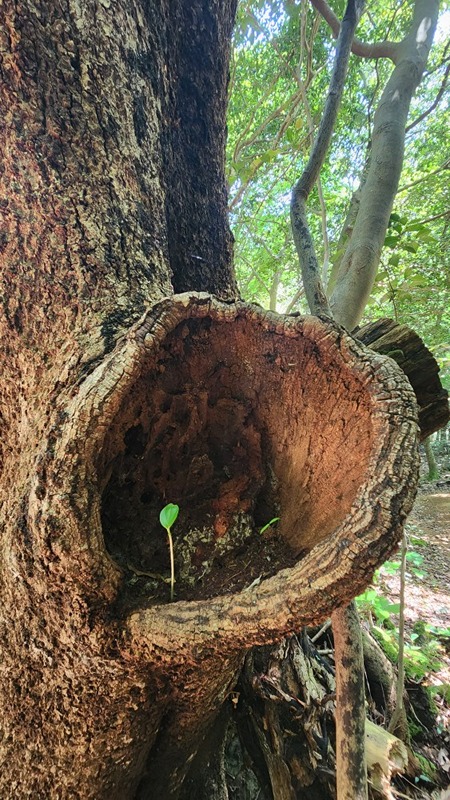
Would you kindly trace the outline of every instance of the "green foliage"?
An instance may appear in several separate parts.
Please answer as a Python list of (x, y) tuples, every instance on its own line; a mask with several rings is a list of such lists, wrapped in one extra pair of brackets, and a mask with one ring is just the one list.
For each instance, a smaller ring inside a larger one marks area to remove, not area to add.
[(419, 763), (421, 771), (421, 774), (415, 779), (417, 783), (418, 782), (423, 781), (421, 782), (436, 784), (438, 780), (438, 775), (437, 771), (436, 766), (423, 755), (415, 752), (415, 756)]
[(450, 684), (435, 684), (435, 685), (427, 687), (427, 689), (432, 698), (433, 698), (437, 695), (441, 697), (449, 706), (450, 704)]
[[(435, 640), (432, 640), (426, 644), (421, 645), (405, 642), (404, 659), (405, 657), (405, 673), (408, 678), (417, 681), (423, 679), (428, 673), (439, 670), (441, 664), (439, 643)], [(376, 625), (372, 627), (371, 632), (381, 646), (388, 658), (395, 664), (398, 660), (398, 631), (396, 628), (389, 630), (384, 627)]]
[[(295, 3), (290, 0), (241, 0), (234, 42), (228, 129), (228, 167), (231, 219), (236, 241), (235, 251), (237, 272), (243, 296), (278, 311), (306, 309), (289, 223), (290, 192), (304, 165), (322, 113), (331, 71), (335, 43), (326, 23), (320, 22), (310, 3)], [(449, 0), (441, 4), (441, 18), (426, 73), (414, 97), (405, 146), (404, 167), (374, 289), (366, 311), (365, 320), (388, 316), (412, 326), (423, 338), (441, 363), (443, 383), (450, 389), (450, 195), (448, 137), (450, 122), (450, 92), (444, 90), (433, 108), (446, 73)], [(352, 193), (357, 189), (367, 156), (375, 107), (393, 67), (387, 59), (372, 60), (352, 57), (343, 102), (329, 153), (321, 173), (322, 198), (315, 190), (309, 203), (309, 220), (318, 257), (326, 274), (343, 252), (341, 234)], [(411, 3), (398, 4), (395, 0), (375, 0), (359, 24), (358, 37), (366, 41), (401, 40), (406, 31), (411, 11)], [(335, 14), (342, 14), (344, 2), (332, 3)]]
[(444, 640), (450, 639), (450, 627), (443, 628), (429, 624), (427, 624), (426, 629), (432, 634), (437, 637), (441, 639), (446, 639)]
[(367, 588), (364, 593), (357, 598), (357, 604), (362, 612), (371, 612), (375, 619), (382, 623), (390, 620), (391, 614), (398, 614), (400, 610), (400, 603), (391, 604), (387, 598), (380, 594), (378, 592), (375, 588)]
[[(401, 606), (397, 603), (392, 603), (383, 593), (381, 575), (396, 575), (401, 567), (400, 561), (387, 561), (375, 576), (374, 585), (365, 590), (356, 600), (360, 612), (371, 624), (371, 631), (392, 663), (397, 663), (399, 648), (398, 614)], [(448, 637), (450, 633), (449, 629), (439, 629), (418, 618), (405, 642), (404, 652), (406, 676), (414, 680), (420, 680), (430, 672), (439, 670), (441, 665), (442, 649), (439, 639)], [(415, 550), (411, 550), (407, 555), (408, 571), (420, 580), (423, 576), (423, 556)], [(424, 542), (418, 537), (414, 537), (415, 547)]]
[(414, 719), (408, 718), (407, 722), (408, 726), (409, 734), (410, 739), (414, 741), (415, 740), (420, 738), (423, 734), (423, 726), (415, 721)]

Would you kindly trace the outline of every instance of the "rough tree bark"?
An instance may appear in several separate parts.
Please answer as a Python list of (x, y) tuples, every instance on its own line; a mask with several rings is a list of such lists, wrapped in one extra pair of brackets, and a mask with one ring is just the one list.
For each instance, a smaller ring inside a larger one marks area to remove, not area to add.
[[(2, 725), (0, 789), (1, 797), (121, 798), (178, 797), (190, 766), (229, 693), (248, 647), (273, 641), (325, 616), (360, 590), (396, 545), (413, 498), (417, 469), (415, 400), (404, 376), (392, 361), (369, 351), (332, 323), (313, 318), (281, 318), (235, 301), (223, 166), (226, 85), (234, 0), (162, 0), (158, 3), (90, 0), (58, 6), (49, 2), (16, 4), (7, 0), (0, 8), (1, 54), (1, 363), (2, 565), (0, 634), (1, 650), (0, 717)], [(166, 582), (168, 556), (157, 513), (166, 501), (180, 502), (181, 512), (176, 535), (177, 603), (169, 603)], [(262, 538), (257, 529), (277, 513), (280, 529)]]
[(368, 800), (367, 770), (365, 752), (365, 695), (363, 650), (361, 628), (355, 600), (346, 607), (340, 608), (333, 612), (332, 619), (334, 638), (336, 677), (336, 770), (337, 798), (344, 800)]
[(422, 441), (434, 432), (445, 427), (450, 418), (450, 411), (448, 399), (448, 391), (442, 387), (439, 376), (439, 367), (434, 357), (417, 333), (407, 326), (398, 323), (390, 319), (380, 319), (355, 330), (354, 335), (361, 341), (377, 352), (387, 355), (395, 360), (407, 376), (414, 390), (419, 408), (419, 417), (420, 437)]

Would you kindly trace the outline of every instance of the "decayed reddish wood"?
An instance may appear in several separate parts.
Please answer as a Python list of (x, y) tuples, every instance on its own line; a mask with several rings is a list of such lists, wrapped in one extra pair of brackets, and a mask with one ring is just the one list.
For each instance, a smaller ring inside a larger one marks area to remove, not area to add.
[(439, 376), (439, 367), (434, 357), (417, 333), (407, 326), (398, 323), (390, 319), (381, 319), (357, 329), (355, 333), (356, 337), (376, 351), (389, 356), (395, 360), (408, 377), (414, 390), (419, 407), (419, 421), (421, 440), (425, 439), (432, 433), (445, 426), (450, 418), (450, 411), (447, 391), (442, 386)]
[[(223, 344), (234, 333), (233, 346), (238, 357), (235, 379), (244, 397), (246, 391), (244, 375), (249, 375), (250, 398), (259, 398), (254, 413), (267, 438), (265, 443), (275, 475), (280, 479), (280, 500), (281, 532), (302, 557), (298, 565), (238, 595), (177, 605), (176, 615), (171, 606), (139, 612), (130, 617), (130, 626), (138, 638), (156, 616), (163, 614), (167, 624), (158, 646), (172, 651), (188, 645), (190, 627), (194, 643), (208, 636), (208, 619), (223, 618), (223, 634), (237, 640), (232, 616), (245, 616), (245, 641), (260, 641), (262, 629), (269, 636), (282, 628), (286, 632), (326, 615), (326, 605), (351, 597), (373, 569), (372, 554), (393, 549), (400, 523), (413, 496), (417, 461), (414, 445), (416, 403), (399, 370), (389, 361), (363, 348), (332, 324), (313, 318), (283, 318), (243, 304), (219, 304), (203, 297), (186, 296), (158, 306), (160, 319), (144, 321), (145, 338), (158, 353), (170, 333), (186, 315), (208, 319), (207, 352), (215, 354), (213, 329), (220, 323), (219, 337), (224, 357), (230, 344)], [(272, 365), (270, 371), (260, 367), (264, 359)], [(268, 348), (260, 347), (260, 330)], [(189, 344), (189, 328), (184, 331)], [(268, 349), (275, 338), (275, 349)], [(382, 528), (390, 533), (379, 535)]]

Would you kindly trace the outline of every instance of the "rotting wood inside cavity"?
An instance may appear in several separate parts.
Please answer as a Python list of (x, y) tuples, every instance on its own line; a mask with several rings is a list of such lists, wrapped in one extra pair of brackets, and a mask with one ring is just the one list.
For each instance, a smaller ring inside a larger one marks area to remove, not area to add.
[[(122, 405), (107, 436), (99, 461), (100, 482), (105, 486), (102, 497), (102, 523), (106, 546), (113, 559), (124, 569), (126, 591), (163, 601), (168, 598), (169, 554), (166, 535), (158, 520), (161, 507), (170, 502), (180, 505), (180, 515), (173, 528), (176, 568), (176, 599), (192, 599), (239, 591), (259, 578), (263, 579), (294, 563), (315, 544), (331, 534), (349, 510), (363, 478), (371, 443), (370, 399), (365, 389), (328, 343), (318, 344), (299, 333), (296, 337), (282, 336), (242, 317), (230, 324), (206, 318), (185, 320), (166, 336), (153, 362)], [(260, 535), (260, 528), (278, 515), (281, 521)]]

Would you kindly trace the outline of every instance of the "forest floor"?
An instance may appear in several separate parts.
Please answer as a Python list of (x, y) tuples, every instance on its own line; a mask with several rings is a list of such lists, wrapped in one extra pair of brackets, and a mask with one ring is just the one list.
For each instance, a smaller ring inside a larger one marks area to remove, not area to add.
[[(414, 648), (423, 660), (424, 675), (416, 680), (434, 688), (437, 711), (436, 729), (430, 732), (431, 747), (420, 748), (432, 761), (439, 764), (441, 774), (447, 777), (448, 789), (441, 793), (422, 796), (450, 798), (450, 479), (449, 460), (447, 456), (438, 480), (431, 482), (422, 477), (417, 498), (407, 525), (409, 559), (407, 565), (405, 600), (405, 639), (414, 659)], [(392, 603), (398, 603), (400, 586), (399, 569), (392, 574), (382, 569), (380, 573), (380, 588)]]

